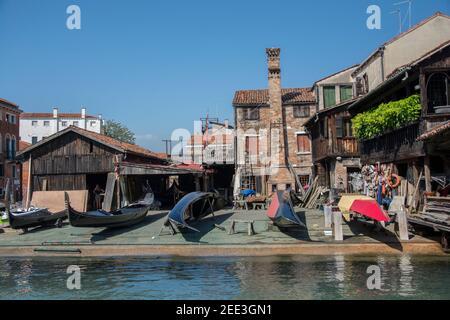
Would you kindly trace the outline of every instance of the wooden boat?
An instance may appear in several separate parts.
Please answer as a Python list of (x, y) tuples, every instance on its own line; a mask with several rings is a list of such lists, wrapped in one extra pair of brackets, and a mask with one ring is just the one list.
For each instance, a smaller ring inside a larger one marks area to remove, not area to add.
[(9, 212), (8, 217), (11, 228), (16, 229), (22, 229), (26, 232), (29, 228), (41, 226), (50, 226), (55, 225), (61, 227), (63, 223), (61, 222), (67, 218), (66, 212), (64, 211), (56, 213), (50, 213), (47, 209), (43, 208), (32, 208), (28, 210), (13, 210)]
[(283, 228), (290, 227), (306, 227), (304, 223), (299, 219), (293, 208), (291, 200), (291, 194), (287, 191), (277, 191), (273, 196), (272, 201), (267, 212), (268, 217), (272, 220), (274, 224), (278, 226)]
[(65, 199), (66, 209), (70, 224), (74, 227), (93, 227), (112, 228), (127, 227), (139, 223), (144, 220), (151, 205), (147, 203), (138, 203), (127, 206), (111, 212), (100, 210), (91, 211), (83, 213), (77, 211), (70, 206), (70, 200), (67, 193), (65, 193)]
[(213, 214), (215, 209), (216, 200), (218, 199), (218, 195), (216, 193), (208, 192), (193, 192), (184, 196), (174, 207), (169, 213), (168, 218), (165, 224), (173, 224), (180, 228), (186, 228), (198, 232), (200, 231), (188, 224), (199, 220), (209, 214)]

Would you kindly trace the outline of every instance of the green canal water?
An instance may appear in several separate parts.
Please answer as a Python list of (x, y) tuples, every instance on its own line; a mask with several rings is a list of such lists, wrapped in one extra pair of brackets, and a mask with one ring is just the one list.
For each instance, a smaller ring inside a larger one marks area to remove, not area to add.
[[(0, 299), (211, 299), (450, 299), (450, 257), (402, 256), (345, 256), (337, 255), (325, 257), (308, 256), (251, 258), (246, 257), (190, 258), (151, 258), (147, 257), (119, 258), (0, 258)], [(370, 275), (366, 271), (370, 265), (378, 265), (381, 272), (381, 290), (368, 290), (366, 281)], [(67, 290), (67, 278), (71, 275), (66, 272), (69, 265), (79, 265), (81, 290)]]

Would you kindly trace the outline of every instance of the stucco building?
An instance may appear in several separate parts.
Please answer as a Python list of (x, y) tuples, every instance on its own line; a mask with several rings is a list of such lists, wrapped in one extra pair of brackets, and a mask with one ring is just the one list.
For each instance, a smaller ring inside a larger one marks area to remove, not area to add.
[(79, 128), (97, 133), (102, 133), (103, 129), (103, 120), (101, 116), (94, 116), (86, 114), (86, 108), (81, 109), (80, 113), (60, 113), (58, 108), (54, 108), (52, 113), (21, 113), (20, 130), (20, 135), (22, 140), (29, 143), (34, 144), (53, 134), (66, 129), (71, 126), (74, 126)]

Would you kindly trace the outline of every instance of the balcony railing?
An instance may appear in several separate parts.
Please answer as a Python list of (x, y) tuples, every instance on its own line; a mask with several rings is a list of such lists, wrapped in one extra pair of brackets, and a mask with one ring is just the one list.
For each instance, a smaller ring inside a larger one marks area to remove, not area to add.
[(423, 143), (415, 141), (420, 134), (419, 123), (417, 122), (395, 130), (374, 138), (362, 141), (361, 144), (361, 156), (363, 160), (367, 160), (372, 162), (381, 161), (391, 161), (405, 159), (421, 155), (423, 152)]

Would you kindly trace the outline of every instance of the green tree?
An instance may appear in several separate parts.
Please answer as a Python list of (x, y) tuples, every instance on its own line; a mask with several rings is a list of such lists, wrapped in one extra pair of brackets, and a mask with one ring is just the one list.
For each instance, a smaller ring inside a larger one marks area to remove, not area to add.
[(125, 126), (118, 122), (113, 120), (108, 120), (105, 122), (104, 129), (104, 133), (105, 135), (120, 141), (134, 144), (135, 142), (135, 134)]

